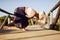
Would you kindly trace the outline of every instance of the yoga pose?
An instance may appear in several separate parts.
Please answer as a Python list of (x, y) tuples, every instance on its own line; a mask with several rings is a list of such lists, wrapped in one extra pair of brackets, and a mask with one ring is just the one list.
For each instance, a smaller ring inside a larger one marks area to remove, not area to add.
[(14, 18), (14, 22), (15, 26), (16, 26), (21, 29), (25, 29), (28, 25), (28, 19), (33, 18), (35, 15), (38, 19), (38, 14), (34, 9), (27, 7), (17, 7), (14, 12), (14, 16), (15, 14)]

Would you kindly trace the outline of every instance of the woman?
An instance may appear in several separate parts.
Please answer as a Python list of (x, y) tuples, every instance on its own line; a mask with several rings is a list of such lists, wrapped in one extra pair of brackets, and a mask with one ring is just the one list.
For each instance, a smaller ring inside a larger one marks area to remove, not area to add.
[(28, 19), (35, 17), (34, 16), (38, 17), (38, 16), (37, 12), (33, 9), (28, 7), (17, 7), (14, 12), (14, 16), (15, 14), (14, 18), (14, 22), (15, 26), (16, 26), (21, 29), (24, 29), (25, 31), (25, 29), (28, 25)]

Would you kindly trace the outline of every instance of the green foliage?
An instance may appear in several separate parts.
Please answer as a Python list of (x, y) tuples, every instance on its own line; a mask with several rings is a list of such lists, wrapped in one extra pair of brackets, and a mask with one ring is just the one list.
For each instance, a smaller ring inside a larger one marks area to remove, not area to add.
[[(1, 25), (7, 16), (3, 16), (1, 17), (0, 18), (0, 25)], [(11, 20), (15, 19), (13, 18), (15, 17), (11, 17)]]
[[(36, 18), (33, 18), (28, 20), (29, 24), (30, 25), (36, 24), (37, 20)], [(32, 22), (31, 23), (31, 21), (32, 21)], [(33, 24), (32, 23), (33, 21)]]
[(56, 30), (60, 30), (60, 18), (59, 18), (57, 23), (56, 26)]
[(0, 26), (2, 23), (6, 17), (7, 16), (3, 16), (1, 17), (0, 18)]
[(7, 18), (5, 17), (7, 16), (2, 16), (1, 18), (0, 16), (0, 20)]

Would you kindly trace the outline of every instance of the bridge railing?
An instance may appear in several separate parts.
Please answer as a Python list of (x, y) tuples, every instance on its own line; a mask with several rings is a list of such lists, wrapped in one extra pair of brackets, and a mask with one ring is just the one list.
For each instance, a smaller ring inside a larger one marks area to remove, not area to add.
[(8, 21), (8, 25), (10, 22), (10, 15), (15, 15), (11, 13), (4, 10), (0, 8), (0, 12), (2, 12), (8, 14), (4, 21), (0, 27), (0, 28), (4, 28), (3, 27), (5, 24), (7, 19)]
[[(60, 5), (60, 1), (56, 3), (54, 7), (50, 10), (48, 14), (49, 19), (49, 23), (50, 27), (52, 25), (54, 26), (52, 27), (53, 29), (56, 24), (60, 14)], [(57, 7), (58, 9), (56, 17), (54, 23), (53, 20), (53, 15), (52, 15), (54, 10), (56, 9)], [(5, 13), (9, 15), (7, 16), (13, 15), (15, 15), (11, 13), (4, 10), (0, 8), (0, 11)], [(8, 16), (8, 25), (10, 22), (10, 18)], [(2, 27), (5, 22), (2, 22), (4, 23), (0, 26)], [(5, 20), (6, 20), (6, 19), (5, 18)], [(59, 7), (59, 8), (58, 8), (58, 7)]]
[[(50, 20), (49, 19), (49, 24), (51, 29), (55, 29), (53, 28), (55, 27), (57, 22), (60, 15), (60, 1), (58, 1), (53, 8), (49, 11), (48, 16)], [(57, 9), (58, 7), (58, 9), (54, 22), (53, 21), (53, 11)]]

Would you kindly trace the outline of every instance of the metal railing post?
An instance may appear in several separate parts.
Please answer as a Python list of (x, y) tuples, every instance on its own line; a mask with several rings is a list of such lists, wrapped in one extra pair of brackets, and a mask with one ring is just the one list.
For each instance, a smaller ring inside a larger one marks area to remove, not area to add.
[(53, 14), (54, 13), (50, 12), (50, 24), (52, 24), (53, 20)]
[(54, 26), (55, 26), (57, 22), (60, 15), (60, 6), (59, 6), (56, 16), (54, 23), (53, 21)]
[(8, 24), (10, 24), (11, 23), (10, 16), (9, 14), (8, 16)]

